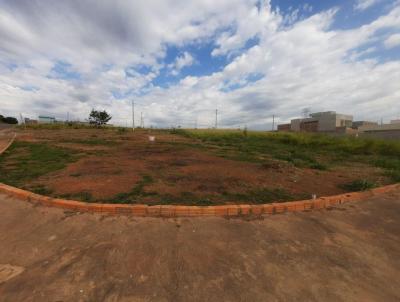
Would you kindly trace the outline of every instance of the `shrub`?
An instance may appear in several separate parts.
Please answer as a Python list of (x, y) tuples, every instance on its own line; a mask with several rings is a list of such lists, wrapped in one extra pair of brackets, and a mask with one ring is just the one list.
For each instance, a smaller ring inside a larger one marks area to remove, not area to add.
[(340, 185), (341, 188), (347, 191), (363, 191), (371, 189), (377, 186), (376, 183), (369, 181), (365, 179), (358, 179), (360, 180), (356, 180), (349, 183)]

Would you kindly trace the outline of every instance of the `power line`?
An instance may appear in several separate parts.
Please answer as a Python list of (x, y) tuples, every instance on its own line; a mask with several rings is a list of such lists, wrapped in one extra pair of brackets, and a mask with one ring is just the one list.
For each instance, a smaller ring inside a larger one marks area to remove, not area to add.
[(274, 131), (275, 117), (274, 113), (272, 116), (272, 131)]

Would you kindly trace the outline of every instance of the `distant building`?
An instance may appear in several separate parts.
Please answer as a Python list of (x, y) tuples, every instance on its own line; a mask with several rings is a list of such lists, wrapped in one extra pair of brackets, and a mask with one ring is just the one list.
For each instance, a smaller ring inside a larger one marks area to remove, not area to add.
[(292, 119), (290, 125), (290, 130), (297, 132), (337, 132), (337, 128), (348, 128), (352, 127), (353, 116), (349, 115), (341, 114), (337, 113), (334, 111), (329, 111), (325, 112), (319, 112), (310, 114), (310, 117), (306, 118)]
[(37, 120), (28, 118), (24, 118), (24, 123), (27, 124), (37, 124), (38, 122)]
[(355, 129), (357, 129), (363, 126), (377, 126), (378, 124), (378, 123), (370, 121), (354, 121), (352, 124), (352, 128)]
[(55, 123), (56, 121), (55, 117), (45, 116), (39, 116), (38, 118), (38, 122), (41, 124)]
[(400, 124), (400, 119), (394, 119), (396, 120), (392, 120), (391, 119), (390, 124)]
[(368, 137), (375, 137), (387, 139), (400, 139), (400, 123), (391, 123), (389, 124), (375, 125), (371, 125), (359, 126), (358, 130), (361, 136)]
[(280, 124), (277, 126), (277, 130), (280, 131), (291, 131), (291, 124), (287, 123), (289, 124)]

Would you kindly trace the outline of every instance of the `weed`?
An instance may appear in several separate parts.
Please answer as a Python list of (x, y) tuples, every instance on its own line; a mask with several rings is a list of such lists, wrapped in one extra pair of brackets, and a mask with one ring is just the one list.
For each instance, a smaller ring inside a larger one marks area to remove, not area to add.
[(344, 189), (344, 190), (352, 192), (353, 191), (363, 191), (371, 189), (377, 186), (377, 184), (368, 180), (364, 179), (358, 179), (360, 180), (356, 180), (349, 183), (340, 185), (340, 188)]
[(283, 188), (276, 188), (272, 189), (268, 188), (260, 188), (262, 189), (251, 190), (244, 193), (229, 193), (225, 192), (224, 196), (226, 200), (232, 201), (249, 202), (256, 204), (265, 203), (284, 201), (289, 201), (297, 198)]
[(120, 127), (116, 128), (117, 130), (117, 132), (119, 135), (124, 134), (128, 132), (128, 128), (124, 127)]
[(153, 195), (156, 193), (146, 192), (144, 190), (145, 186), (154, 182), (153, 178), (152, 177), (148, 175), (144, 175), (140, 181), (136, 183), (136, 184), (131, 191), (124, 193), (120, 193), (108, 201), (114, 203), (133, 203), (137, 201), (140, 197)]
[(34, 193), (42, 195), (51, 195), (53, 192), (54, 191), (48, 188), (43, 185), (36, 185), (34, 186), (30, 186), (30, 187), (26, 189), (28, 189)]
[(177, 129), (173, 133), (203, 141), (199, 146), (203, 145), (212, 151), (214, 147), (224, 147), (223, 151), (214, 148), (214, 152), (218, 155), (229, 159), (251, 162), (263, 162), (264, 158), (269, 156), (276, 159), (288, 162), (298, 167), (325, 170), (332, 164), (340, 164), (344, 161), (350, 161), (370, 164), (374, 162), (378, 166), (382, 167), (386, 170), (386, 174), (392, 177), (394, 181), (399, 181), (400, 167), (400, 142), (394, 141), (375, 139), (369, 139), (350, 137), (338, 137), (326, 134), (296, 133), (282, 133), (262, 132), (248, 131), (245, 136), (242, 131), (232, 130), (187, 130)]
[(70, 194), (63, 194), (59, 196), (62, 198), (68, 199), (81, 201), (86, 202), (92, 202), (93, 200), (92, 194), (90, 192), (86, 191), (82, 191), (82, 192)]
[(112, 140), (106, 140), (101, 138), (93, 137), (92, 138), (84, 139), (64, 139), (59, 142), (66, 143), (72, 143), (88, 145), (93, 145), (91, 146), (100, 145), (113, 145), (118, 144), (118, 143)]
[(23, 184), (24, 182), (35, 179), (48, 173), (62, 169), (69, 163), (75, 161), (79, 158), (75, 151), (69, 149), (51, 146), (45, 143), (36, 143), (16, 141), (0, 158), (0, 181), (11, 185), (18, 186)]

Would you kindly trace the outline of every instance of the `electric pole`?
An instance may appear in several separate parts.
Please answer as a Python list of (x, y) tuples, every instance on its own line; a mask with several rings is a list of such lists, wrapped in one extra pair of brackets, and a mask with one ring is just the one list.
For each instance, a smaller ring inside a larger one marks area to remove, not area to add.
[(218, 125), (218, 109), (216, 109), (215, 112), (215, 129), (217, 129)]
[(273, 115), (272, 118), (272, 131), (274, 131), (274, 123), (275, 115)]
[(135, 128), (135, 124), (134, 109), (134, 102), (133, 99), (131, 104), (132, 106), (132, 129), (134, 132)]
[(143, 112), (141, 112), (141, 116), (140, 127), (143, 128), (144, 128), (143, 114)]

